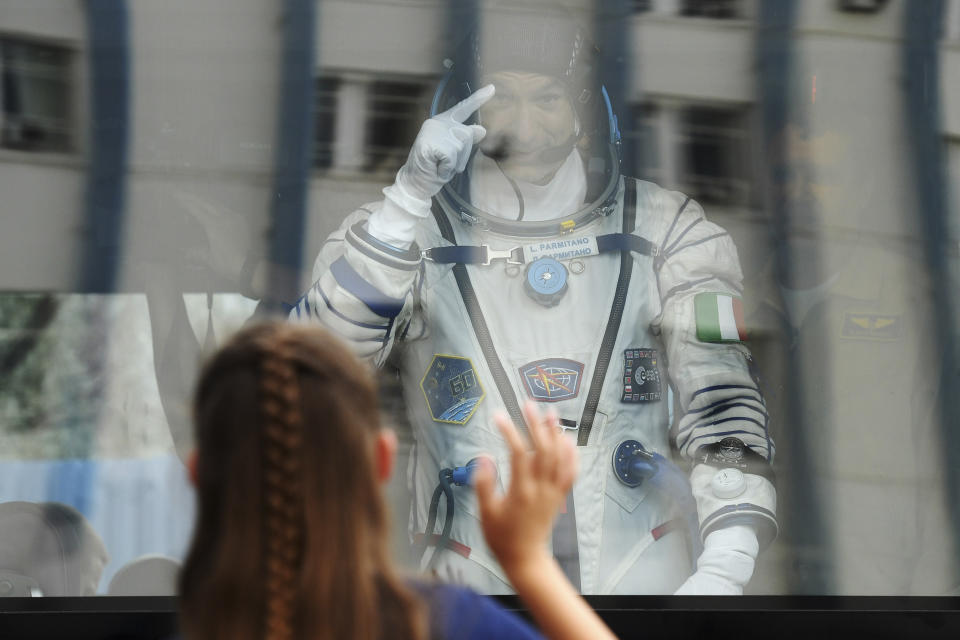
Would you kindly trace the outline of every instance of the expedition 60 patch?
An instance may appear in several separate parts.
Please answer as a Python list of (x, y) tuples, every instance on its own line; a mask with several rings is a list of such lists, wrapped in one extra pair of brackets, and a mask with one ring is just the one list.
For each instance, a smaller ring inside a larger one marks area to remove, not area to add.
[(420, 384), (421, 388), (434, 421), (451, 424), (463, 425), (467, 423), (485, 396), (485, 392), (471, 360), (465, 357), (440, 354), (436, 354), (433, 359)]
[(661, 401), (661, 386), (657, 351), (653, 349), (635, 348), (625, 350), (622, 383), (622, 392), (621, 401), (625, 403), (635, 403)]
[(518, 369), (525, 388), (529, 396), (536, 400), (546, 402), (556, 402), (574, 398), (579, 394), (584, 364), (573, 360), (561, 358), (550, 358), (527, 363)]

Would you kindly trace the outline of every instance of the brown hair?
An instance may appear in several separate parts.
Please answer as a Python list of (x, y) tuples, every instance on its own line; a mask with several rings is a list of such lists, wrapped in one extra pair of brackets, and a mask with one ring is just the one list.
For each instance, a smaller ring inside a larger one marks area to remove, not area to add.
[(264, 638), (268, 640), (345, 638), (368, 640), (387, 637), (418, 640), (427, 634), (422, 602), (395, 573), (388, 552), (388, 517), (374, 463), (374, 439), (380, 428), (376, 388), (371, 375), (338, 340), (322, 329), (267, 323), (240, 332), (210, 360), (200, 376), (195, 398), (198, 515), (193, 540), (180, 579), (182, 628), (187, 638), (199, 640)]

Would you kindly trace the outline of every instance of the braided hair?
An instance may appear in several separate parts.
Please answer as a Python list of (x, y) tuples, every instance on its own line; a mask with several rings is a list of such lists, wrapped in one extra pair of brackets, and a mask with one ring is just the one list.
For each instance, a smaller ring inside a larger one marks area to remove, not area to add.
[(201, 374), (195, 400), (198, 515), (194, 536), (181, 577), (182, 625), (186, 638), (291, 640), (296, 638), (419, 639), (425, 636), (425, 618), (421, 601), (397, 576), (389, 557), (387, 511), (376, 476), (372, 442), (380, 427), (373, 376), (335, 339), (322, 329), (266, 324), (244, 330), (212, 358)]
[(296, 591), (295, 577), (301, 561), (303, 530), (300, 451), (302, 446), (302, 420), (299, 409), (299, 389), (294, 368), (288, 355), (286, 345), (279, 345), (273, 351), (264, 354), (260, 384), (264, 445), (264, 480), (266, 492), (263, 500), (266, 531), (266, 640), (290, 640), (294, 637), (292, 624)]

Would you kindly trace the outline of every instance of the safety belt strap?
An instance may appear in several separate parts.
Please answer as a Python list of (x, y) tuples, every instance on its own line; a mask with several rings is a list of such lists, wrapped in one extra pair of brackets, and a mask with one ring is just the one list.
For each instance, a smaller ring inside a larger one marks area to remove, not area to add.
[[(515, 247), (502, 251), (493, 251), (486, 245), (455, 245), (453, 246), (440, 246), (427, 249), (421, 253), (425, 259), (442, 264), (473, 264), (488, 265), (495, 260), (502, 259), (512, 264), (522, 264), (526, 262), (525, 253), (522, 246)], [(642, 237), (629, 233), (611, 233), (594, 237), (599, 254), (611, 252), (628, 251), (648, 256), (657, 255), (657, 248), (653, 243)]]
[[(605, 251), (621, 251), (621, 266), (611, 311), (603, 338), (578, 435), (578, 445), (586, 445), (599, 402), (599, 398), (621, 320), (633, 265), (632, 252), (636, 250), (645, 255), (655, 256), (658, 252), (652, 243), (630, 233), (635, 227), (637, 198), (635, 181), (626, 177), (623, 210), (623, 232), (598, 236), (597, 245), (600, 250), (602, 237)], [(516, 395), (500, 361), (465, 265), (470, 264), (489, 264), (486, 247), (458, 247), (450, 220), (435, 199), (432, 211), (442, 236), (454, 246), (435, 248), (427, 251), (446, 250), (446, 255), (454, 265), (453, 272), (476, 337), (503, 401), (515, 424), (525, 431), (525, 425)], [(566, 498), (566, 511), (558, 516), (553, 532), (553, 552), (564, 572), (578, 591), (581, 587), (575, 507), (572, 492)], [(433, 253), (424, 252), (424, 257), (439, 262)], [(516, 257), (522, 260), (523, 254), (521, 246)], [(456, 254), (456, 249), (468, 249), (460, 254)]]

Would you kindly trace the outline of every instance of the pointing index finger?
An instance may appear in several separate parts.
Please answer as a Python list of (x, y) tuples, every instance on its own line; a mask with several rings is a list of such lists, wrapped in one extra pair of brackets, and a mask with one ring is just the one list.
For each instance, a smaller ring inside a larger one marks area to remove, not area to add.
[(489, 100), (495, 93), (495, 88), (493, 84), (490, 84), (478, 90), (446, 111), (444, 115), (449, 116), (458, 123), (462, 123)]

